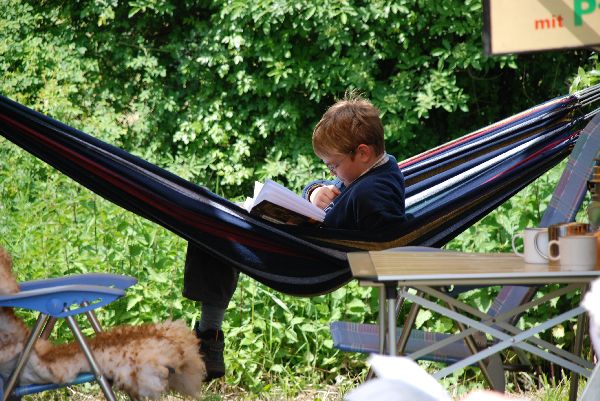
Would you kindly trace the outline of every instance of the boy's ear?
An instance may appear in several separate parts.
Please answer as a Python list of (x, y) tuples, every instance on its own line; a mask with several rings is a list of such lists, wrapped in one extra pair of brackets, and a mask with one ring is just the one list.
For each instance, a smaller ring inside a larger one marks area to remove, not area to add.
[(357, 156), (365, 161), (367, 161), (371, 159), (374, 155), (374, 151), (372, 147), (368, 145), (365, 144), (361, 144), (356, 148), (356, 152), (355, 152)]

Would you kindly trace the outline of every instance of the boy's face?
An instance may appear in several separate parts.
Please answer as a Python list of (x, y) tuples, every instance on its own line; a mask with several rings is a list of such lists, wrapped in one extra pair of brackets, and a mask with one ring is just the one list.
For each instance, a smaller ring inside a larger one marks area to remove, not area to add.
[(371, 167), (373, 160), (372, 150), (370, 146), (360, 144), (354, 151), (345, 154), (335, 153), (331, 155), (319, 155), (332, 174), (337, 177), (347, 186), (363, 174), (367, 170)]

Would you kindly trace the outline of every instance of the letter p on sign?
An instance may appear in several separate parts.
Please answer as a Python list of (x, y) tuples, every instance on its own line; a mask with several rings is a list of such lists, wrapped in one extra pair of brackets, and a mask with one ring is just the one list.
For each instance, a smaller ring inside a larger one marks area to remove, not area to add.
[(575, 26), (580, 26), (583, 24), (583, 20), (582, 15), (589, 14), (595, 11), (596, 7), (596, 0), (574, 0), (574, 22)]

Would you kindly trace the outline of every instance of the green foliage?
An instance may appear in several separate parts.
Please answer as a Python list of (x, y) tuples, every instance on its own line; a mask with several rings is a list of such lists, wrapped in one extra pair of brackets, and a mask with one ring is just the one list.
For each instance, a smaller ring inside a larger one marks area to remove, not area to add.
[(491, 58), (481, 55), (481, 1), (447, 0), (443, 2), (381, 1), (368, 2), (338, 1), (316, 2), (306, 1), (249, 2), (240, 0), (194, 1), (145, 0), (141, 1), (47, 1), (1, 0), (3, 11), (0, 28), (0, 92), (54, 117), (125, 148), (232, 199), (248, 191), (256, 178), (271, 177), (298, 190), (308, 179), (326, 173), (312, 154), (309, 135), (324, 110), (348, 88), (360, 88), (382, 111), (389, 151), (402, 159), (565, 91), (568, 78), (587, 57), (587, 52)]
[(578, 68), (577, 73), (571, 85), (571, 91), (577, 91), (596, 84), (600, 81), (600, 62), (597, 51), (589, 57), (587, 69), (583, 66)]

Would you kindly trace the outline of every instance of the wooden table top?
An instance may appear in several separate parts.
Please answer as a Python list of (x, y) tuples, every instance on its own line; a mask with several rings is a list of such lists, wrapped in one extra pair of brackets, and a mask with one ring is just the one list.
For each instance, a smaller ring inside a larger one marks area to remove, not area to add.
[(525, 264), (522, 258), (511, 253), (484, 253), (442, 252), (410, 252), (373, 251), (348, 253), (348, 257), (353, 275), (356, 279), (380, 282), (395, 281), (408, 285), (433, 285), (466, 284), (489, 285), (521, 284), (576, 283), (586, 283), (600, 277), (600, 269), (597, 265), (594, 270), (582, 270), (575, 267), (566, 267), (558, 265), (540, 264)]

